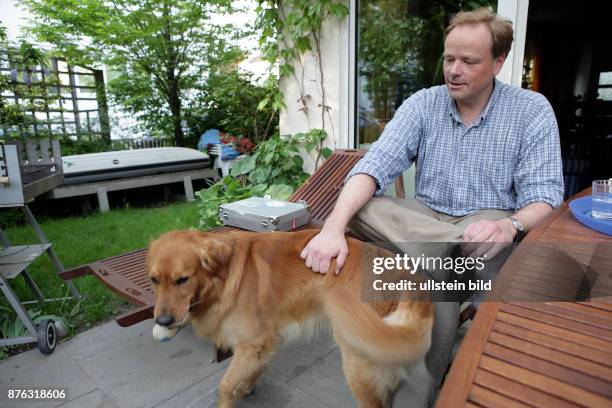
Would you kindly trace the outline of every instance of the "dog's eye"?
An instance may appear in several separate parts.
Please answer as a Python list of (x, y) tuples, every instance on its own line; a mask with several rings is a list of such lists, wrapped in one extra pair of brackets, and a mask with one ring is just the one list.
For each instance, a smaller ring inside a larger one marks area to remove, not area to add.
[(190, 278), (186, 277), (182, 277), (178, 279), (177, 278), (176, 283), (177, 285), (181, 285), (185, 284), (188, 280)]
[(155, 284), (159, 284), (159, 279), (155, 277), (152, 277), (150, 278), (152, 283)]

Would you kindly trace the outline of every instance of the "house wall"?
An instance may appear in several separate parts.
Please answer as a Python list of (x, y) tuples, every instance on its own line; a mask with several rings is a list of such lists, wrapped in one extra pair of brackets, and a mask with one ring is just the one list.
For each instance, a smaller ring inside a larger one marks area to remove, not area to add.
[[(321, 55), (327, 104), (331, 109), (325, 117), (325, 128), (329, 137), (324, 141), (324, 145), (332, 149), (349, 147), (350, 143), (349, 139), (348, 122), (349, 109), (348, 105), (349, 97), (348, 79), (349, 65), (348, 27), (349, 21), (348, 17), (341, 20), (332, 18), (323, 23), (321, 35)], [(322, 113), (320, 105), (322, 101), (321, 82), (317, 53), (308, 52), (301, 57), (302, 64), (295, 63), (294, 67), (297, 78), (291, 76), (283, 80), (280, 85), (283, 92), (286, 108), (281, 111), (280, 118), (280, 135), (286, 135), (300, 133), (313, 129), (322, 128)], [(299, 80), (303, 83), (305, 95), (309, 96), (308, 104), (308, 112), (301, 111)], [(305, 170), (311, 173), (314, 169), (314, 159), (303, 152), (302, 156), (305, 160)]]

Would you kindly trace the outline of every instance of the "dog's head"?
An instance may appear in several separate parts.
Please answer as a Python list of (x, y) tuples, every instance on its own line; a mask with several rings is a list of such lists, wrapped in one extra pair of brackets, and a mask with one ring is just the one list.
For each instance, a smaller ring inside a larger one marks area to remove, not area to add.
[(147, 257), (147, 271), (155, 291), (155, 300), (154, 317), (157, 324), (170, 328), (177, 328), (189, 322), (191, 307), (210, 305), (218, 300), (222, 286), (228, 275), (229, 260), (232, 253), (231, 244), (217, 234), (208, 234), (197, 231), (173, 231), (162, 235), (150, 245)]

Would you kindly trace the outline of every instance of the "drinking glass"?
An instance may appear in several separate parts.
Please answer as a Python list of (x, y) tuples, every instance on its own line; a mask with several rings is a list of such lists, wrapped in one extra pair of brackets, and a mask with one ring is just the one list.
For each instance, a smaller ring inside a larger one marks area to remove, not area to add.
[(592, 184), (592, 217), (600, 219), (612, 219), (612, 178), (605, 180), (595, 180)]

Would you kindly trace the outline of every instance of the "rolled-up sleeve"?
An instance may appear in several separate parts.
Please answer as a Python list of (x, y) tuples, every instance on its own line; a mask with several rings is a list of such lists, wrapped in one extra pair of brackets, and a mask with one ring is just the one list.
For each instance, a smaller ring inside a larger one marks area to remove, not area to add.
[(425, 108), (424, 91), (419, 91), (404, 101), (377, 141), (372, 145), (366, 154), (353, 168), (345, 178), (345, 182), (351, 177), (357, 174), (367, 174), (375, 179), (377, 186), (374, 196), (379, 196), (383, 194), (391, 183), (404, 171), (410, 167), (416, 155), (423, 130), (423, 114)]
[(516, 200), (517, 210), (535, 202), (546, 202), (554, 208), (558, 207), (563, 201), (564, 190), (560, 144), (558, 127), (553, 110), (549, 103), (542, 96), (542, 102), (539, 110), (526, 128), (520, 153), (519, 162), (514, 177), (514, 183), (517, 196)]

